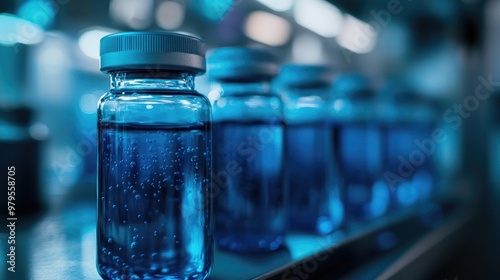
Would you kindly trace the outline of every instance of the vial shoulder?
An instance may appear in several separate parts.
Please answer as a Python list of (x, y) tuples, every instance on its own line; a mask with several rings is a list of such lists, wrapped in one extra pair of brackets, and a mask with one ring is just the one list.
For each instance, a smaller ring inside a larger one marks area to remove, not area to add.
[(135, 90), (125, 91), (110, 90), (102, 95), (99, 100), (99, 104), (103, 104), (109, 102), (116, 103), (162, 103), (166, 105), (173, 105), (175, 104), (192, 105), (210, 107), (211, 105), (210, 101), (205, 95), (193, 90), (178, 90), (174, 91), (162, 90), (147, 90), (139, 91)]
[(102, 122), (147, 123), (153, 123), (164, 122), (180, 124), (187, 124), (199, 122), (207, 122), (211, 120), (211, 105), (207, 98), (199, 93), (194, 91), (158, 91), (124, 92), (110, 91), (102, 96), (98, 105), (98, 120)]

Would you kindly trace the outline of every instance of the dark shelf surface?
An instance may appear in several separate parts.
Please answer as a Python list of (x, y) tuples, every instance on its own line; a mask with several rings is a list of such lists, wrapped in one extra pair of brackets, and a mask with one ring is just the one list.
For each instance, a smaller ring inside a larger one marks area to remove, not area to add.
[[(296, 233), (290, 233), (287, 238), (287, 248), (269, 254), (249, 255), (242, 255), (216, 250), (211, 280), (258, 279), (306, 279), (335, 279), (344, 277), (348, 279), (372, 279), (378, 276), (406, 275), (412, 265), (425, 265), (425, 256), (428, 251), (420, 251), (424, 248), (431, 249), (451, 238), (453, 234), (464, 228), (474, 213), (466, 203), (427, 203), (402, 211), (398, 214), (375, 221), (369, 225), (362, 225), (350, 229), (349, 234), (340, 231), (326, 236), (319, 236)], [(69, 200), (56, 207), (34, 216), (20, 216), (16, 222), (16, 272), (12, 273), (7, 270), (7, 243), (0, 247), (0, 279), (100, 279), (95, 267), (96, 243), (96, 205), (91, 202), (73, 202)], [(7, 240), (7, 232), (6, 227), (0, 231), (0, 239)]]

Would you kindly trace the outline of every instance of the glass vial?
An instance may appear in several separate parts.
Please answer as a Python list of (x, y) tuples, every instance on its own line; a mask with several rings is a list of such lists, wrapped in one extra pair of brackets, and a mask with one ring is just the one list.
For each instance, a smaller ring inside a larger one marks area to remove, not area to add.
[(368, 79), (362, 75), (346, 73), (338, 76), (332, 84), (333, 99), (331, 103), (332, 126), (338, 138), (339, 165), (343, 179), (343, 183), (345, 190), (345, 203), (347, 220), (353, 226), (384, 215), (390, 207), (390, 194), (389, 189), (383, 177), (383, 140), (381, 127), (377, 119), (375, 93), (371, 87)]
[(282, 67), (279, 75), (274, 83), (284, 102), (286, 126), (285, 130), (286, 182), (289, 194), (289, 225), (292, 230), (311, 232), (319, 234), (327, 234), (339, 229), (344, 219), (344, 210), (341, 198), (340, 182), (337, 158), (333, 144), (335, 140), (334, 132), (329, 126), (327, 111), (327, 102), (333, 77), (333, 70), (327, 66), (319, 65), (308, 65), (290, 64)]
[(213, 255), (212, 223), (212, 207), (210, 201), (211, 182), (209, 178), (211, 167), (211, 106), (207, 98), (194, 90), (194, 76), (205, 71), (205, 45), (200, 39), (189, 36), (164, 32), (126, 32), (106, 36), (101, 41), (101, 71), (111, 74), (111, 90), (102, 96), (98, 104), (98, 191), (97, 264), (100, 275), (105, 279), (206, 279), (210, 273)]
[(214, 183), (214, 206), (216, 214), (215, 231), (215, 240), (220, 248), (233, 251), (246, 252), (273, 251), (283, 246), (286, 226), (284, 177), (283, 172), (284, 155), (283, 148), (284, 126), (281, 99), (270, 91), (270, 81), (278, 73), (279, 65), (276, 57), (263, 49), (238, 47), (214, 49), (208, 58), (209, 76), (214, 83), (212, 89), (220, 92), (220, 98), (214, 102), (214, 172), (216, 176)]
[(381, 110), (380, 115), (383, 119), (385, 144), (384, 155), (384, 163), (385, 167), (384, 177), (391, 191), (393, 204), (396, 209), (410, 206), (420, 201), (428, 200), (433, 192), (435, 183), (435, 153), (437, 149), (437, 144), (432, 138), (432, 132), (436, 126), (435, 122), (436, 116), (435, 110), (423, 95), (406, 87), (395, 84), (388, 84), (381, 92)]

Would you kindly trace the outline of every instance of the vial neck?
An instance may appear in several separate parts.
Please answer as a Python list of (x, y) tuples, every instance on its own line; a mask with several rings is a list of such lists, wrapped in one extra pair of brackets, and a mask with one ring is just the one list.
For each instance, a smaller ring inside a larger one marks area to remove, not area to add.
[(110, 73), (110, 86), (112, 90), (141, 89), (151, 89), (174, 90), (194, 90), (194, 74), (185, 72), (161, 71), (150, 72), (146, 71), (119, 71)]

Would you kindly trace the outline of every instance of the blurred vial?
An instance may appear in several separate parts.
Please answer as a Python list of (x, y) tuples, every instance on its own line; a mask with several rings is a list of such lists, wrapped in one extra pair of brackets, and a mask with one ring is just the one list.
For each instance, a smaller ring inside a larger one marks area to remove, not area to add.
[(384, 128), (384, 178), (391, 191), (392, 200), (396, 208), (406, 207), (414, 204), (419, 201), (425, 200), (430, 197), (435, 185), (435, 156), (437, 145), (436, 139), (433, 138), (432, 132), (436, 125), (436, 111), (422, 95), (409, 89), (392, 84), (388, 84), (381, 92), (380, 115)]
[(43, 193), (40, 188), (41, 148), (42, 141), (47, 137), (46, 126), (40, 124), (36, 125), (32, 125), (32, 120), (33, 110), (27, 107), (0, 107), (0, 167), (2, 171), (2, 176), (5, 187), (4, 191), (0, 194), (1, 217), (14, 217), (19, 215), (32, 213), (41, 209), (42, 203), (41, 198)]
[[(454, 187), (454, 182), (459, 176), (460, 170), (460, 166), (462, 162), (462, 130), (455, 125), (459, 124), (456, 117), (452, 122), (445, 113), (450, 106), (450, 100), (431, 98), (430, 101), (435, 117), (434, 128), (431, 137), (436, 143), (436, 151), (433, 157), (435, 165), (435, 187), (431, 194), (441, 198), (450, 198), (456, 196), (458, 188)], [(492, 146), (489, 147), (494, 154), (498, 149)]]
[(189, 36), (164, 32), (126, 32), (106, 36), (101, 41), (101, 70), (111, 76), (111, 90), (102, 96), (98, 104), (98, 187), (97, 264), (100, 275), (106, 279), (206, 279), (210, 273), (213, 255), (212, 224), (212, 208), (209, 197), (211, 190), (210, 172), (211, 168), (211, 110), (209, 101), (202, 95), (194, 90), (194, 75), (205, 72), (205, 45), (200, 39)]
[(330, 108), (332, 127), (337, 138), (333, 143), (334, 149), (339, 155), (339, 165), (343, 179), (343, 183), (345, 190), (345, 196), (346, 218), (348, 222), (358, 223), (382, 216), (387, 212), (390, 204), (390, 195), (388, 186), (382, 176), (383, 169), (382, 144), (382, 130), (376, 118), (376, 97), (368, 79), (360, 74), (340, 74), (332, 84), (333, 99), (330, 103)]
[(284, 183), (284, 153), (283, 149), (284, 133), (283, 110), (280, 98), (270, 91), (270, 81), (278, 73), (279, 67), (277, 58), (271, 53), (263, 49), (239, 47), (214, 49), (208, 58), (209, 74), (213, 82), (213, 87), (222, 90), (220, 98), (213, 103), (214, 123), (213, 127), (214, 143), (214, 171), (216, 178), (214, 185), (214, 202), (216, 215), (215, 238), (220, 248), (233, 251), (246, 252), (273, 251), (283, 246), (287, 219), (285, 209), (286, 195)]
[(286, 127), (285, 132), (285, 153), (286, 161), (285, 166), (286, 182), (289, 194), (289, 222), (291, 229), (296, 230), (325, 234), (338, 230), (344, 219), (344, 210), (340, 194), (340, 183), (337, 159), (333, 146), (334, 138), (333, 131), (327, 121), (327, 101), (333, 74), (333, 70), (327, 66), (319, 65), (308, 65), (290, 64), (282, 67), (279, 75), (275, 82), (277, 90), (281, 95), (284, 102)]

